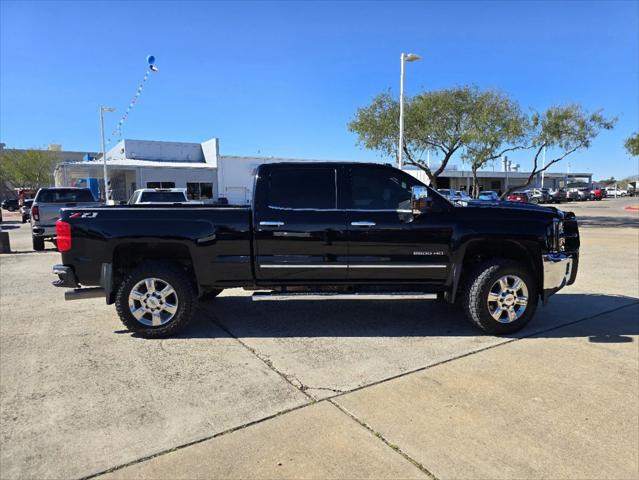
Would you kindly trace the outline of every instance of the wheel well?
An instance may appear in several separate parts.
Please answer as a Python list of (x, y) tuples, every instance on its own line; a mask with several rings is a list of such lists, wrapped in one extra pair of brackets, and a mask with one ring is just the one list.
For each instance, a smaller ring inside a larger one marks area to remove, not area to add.
[(168, 261), (173, 264), (182, 267), (192, 279), (197, 287), (195, 277), (192, 258), (188, 247), (180, 243), (162, 242), (147, 242), (143, 243), (127, 243), (119, 245), (114, 251), (113, 258), (113, 296), (126, 274), (145, 262), (151, 261), (164, 262)]
[(517, 261), (528, 267), (537, 281), (540, 288), (542, 284), (542, 277), (541, 252), (538, 245), (532, 242), (509, 240), (477, 240), (468, 245), (464, 255), (462, 273), (460, 283), (464, 281), (463, 277), (475, 268), (473, 266), (492, 258), (504, 258)]

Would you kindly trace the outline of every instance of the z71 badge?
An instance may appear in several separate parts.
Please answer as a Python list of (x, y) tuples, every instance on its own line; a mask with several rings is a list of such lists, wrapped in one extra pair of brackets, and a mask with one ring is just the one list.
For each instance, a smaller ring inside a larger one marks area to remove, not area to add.
[(98, 216), (98, 212), (91, 212), (83, 213), (78, 212), (71, 214), (69, 218), (71, 219), (82, 218), (95, 218)]

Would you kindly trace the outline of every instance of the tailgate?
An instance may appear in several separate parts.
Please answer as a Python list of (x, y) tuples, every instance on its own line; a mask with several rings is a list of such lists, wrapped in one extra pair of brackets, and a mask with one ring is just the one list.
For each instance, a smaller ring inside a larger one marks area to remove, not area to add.
[(98, 202), (71, 202), (69, 203), (48, 203), (38, 204), (39, 212), (39, 224), (44, 225), (54, 225), (56, 221), (60, 218), (60, 210), (63, 208), (89, 208), (102, 206), (102, 204)]

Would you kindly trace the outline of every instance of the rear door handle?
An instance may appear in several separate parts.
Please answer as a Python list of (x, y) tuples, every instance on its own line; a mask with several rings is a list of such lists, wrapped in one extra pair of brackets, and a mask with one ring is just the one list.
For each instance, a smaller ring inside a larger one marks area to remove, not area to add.
[(352, 226), (365, 227), (371, 227), (376, 225), (376, 223), (375, 222), (365, 221), (356, 221), (351, 223)]
[(284, 222), (278, 221), (260, 221), (260, 226), (268, 226), (279, 227), (284, 225)]

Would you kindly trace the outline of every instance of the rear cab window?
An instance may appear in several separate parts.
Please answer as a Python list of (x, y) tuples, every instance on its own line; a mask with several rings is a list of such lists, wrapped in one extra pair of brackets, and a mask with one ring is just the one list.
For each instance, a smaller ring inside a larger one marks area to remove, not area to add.
[(277, 168), (271, 171), (267, 193), (267, 204), (270, 208), (281, 209), (336, 209), (336, 169), (332, 167), (289, 167), (284, 169)]
[(143, 192), (140, 199), (140, 202), (146, 202), (169, 203), (177, 203), (186, 202), (187, 200), (185, 196), (182, 192)]
[(90, 202), (97, 202), (90, 190), (86, 189), (44, 189), (39, 191), (35, 200), (38, 203), (67, 203)]

